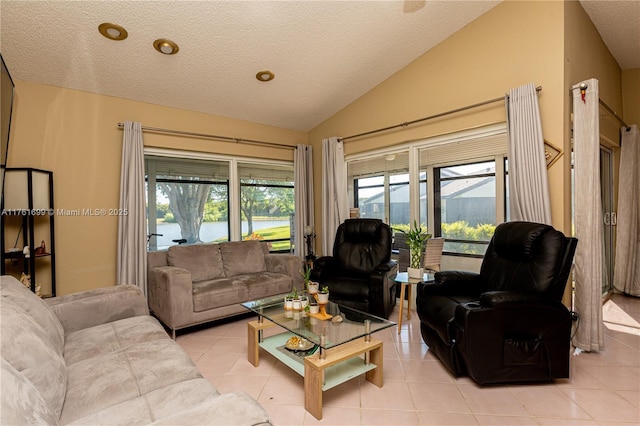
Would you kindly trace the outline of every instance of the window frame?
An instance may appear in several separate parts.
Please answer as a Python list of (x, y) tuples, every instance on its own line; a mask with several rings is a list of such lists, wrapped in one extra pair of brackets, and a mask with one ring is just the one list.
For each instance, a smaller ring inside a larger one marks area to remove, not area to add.
[[(226, 162), (229, 169), (227, 184), (227, 209), (228, 215), (229, 241), (242, 241), (242, 225), (240, 203), (241, 178), (238, 172), (239, 168), (239, 164), (245, 165), (278, 166), (284, 166), (291, 167), (293, 176), (293, 171), (294, 165), (293, 161), (279, 160), (257, 159), (253, 157), (224, 155), (220, 154), (168, 149), (162, 148), (145, 147), (144, 152), (145, 159), (150, 156), (157, 157), (163, 157), (167, 159), (184, 160), (192, 160)], [(156, 219), (155, 214), (155, 209), (147, 208), (147, 218), (149, 223)], [(152, 201), (157, 205), (154, 194), (148, 191), (147, 201), (149, 207)], [(152, 251), (154, 244), (151, 240), (147, 251)], [(285, 186), (291, 188), (295, 191), (295, 181), (292, 180), (293, 186)], [(210, 183), (212, 182), (197, 181), (197, 183)], [(293, 248), (293, 240), (291, 240), (291, 251)], [(214, 185), (222, 182), (215, 181)], [(157, 183), (155, 177), (152, 182)], [(147, 231), (151, 233), (150, 227)], [(192, 180), (188, 183), (194, 183)]]
[[(422, 223), (426, 213), (427, 227), (430, 233), (437, 237), (441, 234), (440, 226), (436, 226), (435, 216), (437, 209), (434, 194), (434, 168), (488, 161), (495, 161), (496, 208), (496, 225), (506, 221), (508, 212), (506, 188), (507, 190), (508, 175), (505, 164), (508, 158), (507, 139), (507, 124), (503, 122), (472, 129), (468, 129), (395, 145), (391, 148), (384, 148), (350, 155), (345, 157), (347, 168), (350, 162), (361, 161), (408, 151), (411, 223), (415, 221)], [(441, 147), (460, 151), (458, 145), (467, 142), (483, 141), (484, 139), (499, 140), (500, 149), (490, 145), (484, 153), (482, 148), (475, 147), (467, 158), (463, 155), (454, 161), (420, 164), (421, 150)], [(484, 254), (468, 254), (456, 252), (445, 251), (445, 255), (478, 258), (482, 258)], [(426, 199), (424, 203), (420, 198), (420, 188), (422, 184), (426, 185)], [(353, 190), (355, 195), (356, 189), (356, 182), (348, 182), (354, 185)], [(352, 202), (357, 204), (357, 198), (353, 198)]]

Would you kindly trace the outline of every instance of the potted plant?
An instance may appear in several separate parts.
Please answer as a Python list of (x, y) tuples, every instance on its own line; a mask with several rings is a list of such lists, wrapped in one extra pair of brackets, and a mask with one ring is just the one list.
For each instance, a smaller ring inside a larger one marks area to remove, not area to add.
[(293, 296), (290, 292), (290, 294), (287, 294), (284, 299), (284, 308), (285, 310), (289, 310), (293, 309)]
[(297, 288), (294, 287), (292, 293), (292, 309), (295, 310), (300, 310), (301, 308), (301, 301), (297, 291)]
[(311, 274), (312, 269), (308, 266), (306, 266), (306, 268), (304, 272), (300, 271), (304, 279), (304, 284), (306, 289), (309, 294), (314, 294), (318, 293), (319, 283), (310, 280)]
[(329, 297), (329, 290), (328, 286), (324, 286), (320, 291), (317, 296), (318, 296), (318, 303), (323, 304), (324, 304), (328, 303)]
[(315, 299), (312, 299), (307, 307), (309, 310), (308, 312), (312, 314), (316, 314), (319, 313), (319, 306)]
[(407, 269), (408, 276), (411, 278), (417, 278), (422, 279), (424, 271), (420, 264), (425, 246), (427, 241), (432, 235), (428, 234), (425, 229), (414, 220), (413, 228), (406, 232), (405, 232), (408, 241), (410, 252), (410, 265)]

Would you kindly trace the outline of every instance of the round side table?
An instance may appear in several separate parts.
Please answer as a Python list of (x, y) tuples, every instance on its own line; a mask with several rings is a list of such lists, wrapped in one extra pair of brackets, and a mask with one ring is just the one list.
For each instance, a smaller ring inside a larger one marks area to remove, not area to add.
[(421, 283), (427, 284), (434, 282), (434, 274), (430, 273), (424, 273), (422, 280), (415, 278), (409, 278), (407, 272), (402, 272), (397, 274), (394, 280), (397, 283), (401, 284), (400, 297), (400, 304), (397, 327), (399, 335), (401, 331), (404, 304), (405, 288), (408, 292), (407, 309), (407, 320), (410, 320), (411, 312), (412, 286)]

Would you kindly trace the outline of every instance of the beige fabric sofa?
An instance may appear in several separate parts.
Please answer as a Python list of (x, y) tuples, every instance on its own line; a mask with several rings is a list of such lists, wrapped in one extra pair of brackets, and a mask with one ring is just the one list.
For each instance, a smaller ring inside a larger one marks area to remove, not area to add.
[(116, 424), (127, 425), (160, 424), (186, 425), (190, 424), (241, 425), (270, 424), (267, 414), (257, 402), (244, 393), (220, 394), (200, 373), (189, 357), (148, 312), (146, 301), (141, 291), (134, 286), (118, 286), (49, 299), (42, 301), (13, 277), (3, 276), (0, 280), (0, 316), (2, 361), (0, 368), (0, 425), (36, 424)]
[(150, 309), (158, 319), (171, 329), (174, 339), (176, 330), (247, 312), (239, 303), (290, 292), (294, 286), (301, 291), (303, 286), (303, 278), (301, 274), (303, 263), (301, 257), (285, 254), (270, 254), (266, 243), (254, 240), (211, 244), (175, 245), (166, 250), (148, 253), (148, 296)]

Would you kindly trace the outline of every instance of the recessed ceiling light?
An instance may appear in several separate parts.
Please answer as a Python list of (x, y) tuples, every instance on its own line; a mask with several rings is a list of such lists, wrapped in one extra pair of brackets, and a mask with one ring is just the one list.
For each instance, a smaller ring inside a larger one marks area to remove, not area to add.
[(117, 41), (127, 39), (128, 35), (127, 31), (121, 26), (116, 24), (110, 23), (103, 23), (99, 25), (99, 32), (105, 37), (109, 39)]
[(261, 71), (256, 74), (256, 79), (263, 82), (267, 82), (273, 80), (275, 77), (274, 73), (270, 72), (272, 71), (264, 70), (266, 71)]
[(156, 39), (153, 44), (154, 48), (159, 52), (166, 55), (171, 55), (176, 54), (179, 50), (178, 45), (174, 42), (170, 40), (166, 39)]

